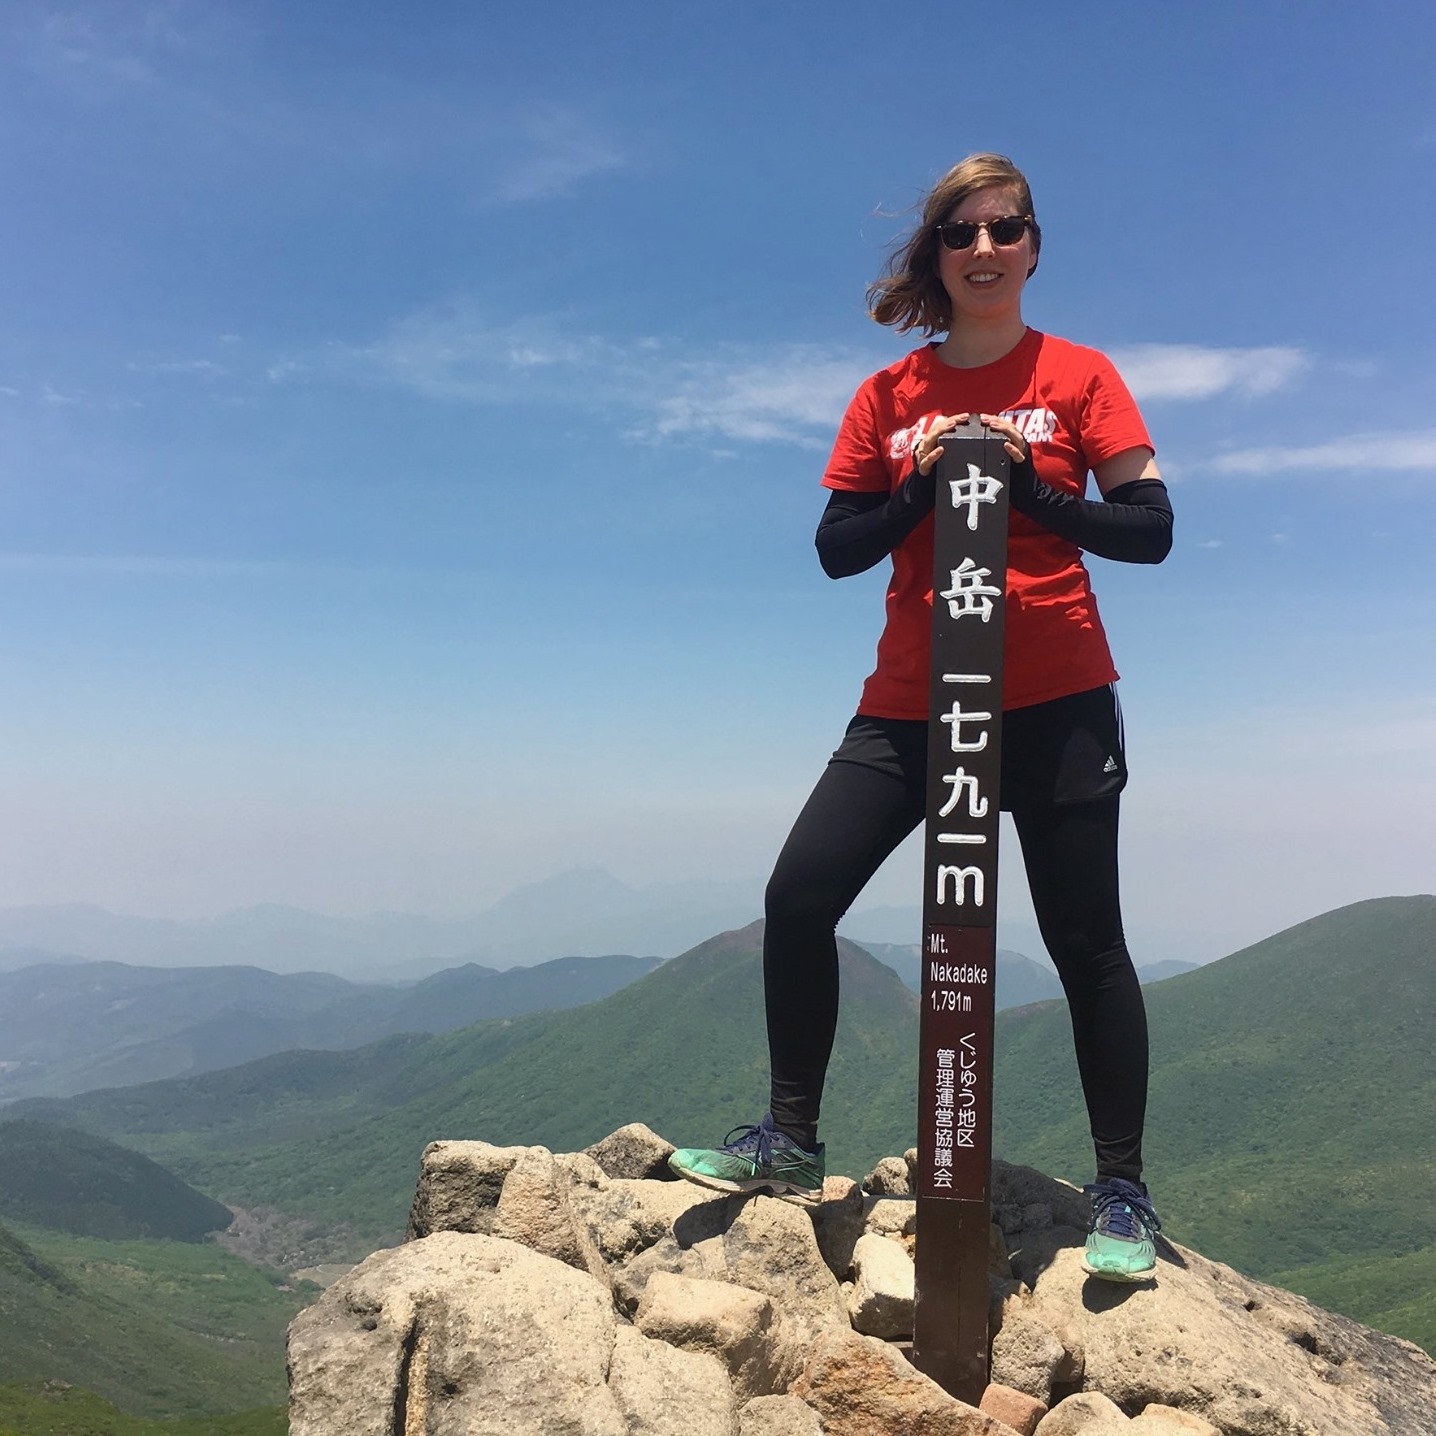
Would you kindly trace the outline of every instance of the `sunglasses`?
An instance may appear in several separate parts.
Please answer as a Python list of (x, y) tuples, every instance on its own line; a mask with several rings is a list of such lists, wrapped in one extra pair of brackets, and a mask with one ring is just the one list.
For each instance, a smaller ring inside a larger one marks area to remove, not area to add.
[(980, 230), (986, 230), (992, 244), (998, 247), (1010, 247), (1020, 242), (1033, 220), (1033, 215), (1001, 217), (992, 221), (980, 222), (952, 222), (936, 226), (936, 231), (944, 247), (953, 251), (966, 250), (974, 244)]

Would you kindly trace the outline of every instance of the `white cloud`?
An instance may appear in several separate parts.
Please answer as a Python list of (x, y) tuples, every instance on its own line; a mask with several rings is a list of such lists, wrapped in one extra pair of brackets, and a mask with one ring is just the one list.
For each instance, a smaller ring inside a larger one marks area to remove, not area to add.
[(1319, 472), (1436, 471), (1436, 428), (1402, 433), (1368, 433), (1339, 436), (1315, 445), (1297, 446), (1262, 446), (1237, 451), (1217, 457), (1209, 466), (1218, 473), (1262, 475), (1293, 470), (1310, 470)]
[(498, 403), (544, 399), (622, 419), (625, 434), (644, 442), (672, 442), (686, 439), (789, 443), (814, 448), (826, 447), (856, 386), (878, 363), (877, 357), (797, 344), (772, 346), (732, 345), (708, 350), (701, 359), (687, 358), (688, 346), (649, 337), (621, 342), (570, 330), (552, 317), (494, 325), (471, 303), (460, 301), (407, 316), (382, 338), (364, 345), (332, 344), (318, 355), (275, 363), (268, 372), (277, 381), (317, 370), (354, 382), (395, 385), (430, 398), (467, 403)]
[(511, 139), (513, 150), (495, 181), (494, 198), (501, 202), (510, 203), (553, 198), (567, 194), (580, 180), (627, 166), (628, 157), (618, 145), (577, 112), (563, 107), (549, 107), (520, 119), (518, 134)]
[(735, 351), (726, 357), (683, 366), (672, 392), (657, 398), (652, 419), (634, 431), (641, 437), (665, 439), (714, 434), (733, 440), (788, 442), (825, 447), (856, 387), (871, 369), (871, 363), (852, 356), (834, 357), (830, 350), (790, 344), (774, 354), (760, 355)]
[(1302, 350), (1290, 347), (1221, 348), (1174, 344), (1143, 344), (1112, 350), (1111, 357), (1136, 397), (1146, 400), (1202, 400), (1224, 393), (1254, 399), (1290, 386), (1310, 367), (1310, 357)]
[(197, 360), (163, 361), (130, 361), (126, 367), (130, 372), (158, 375), (193, 375), (203, 377), (218, 377), (226, 372), (222, 365), (210, 360), (201, 359)]

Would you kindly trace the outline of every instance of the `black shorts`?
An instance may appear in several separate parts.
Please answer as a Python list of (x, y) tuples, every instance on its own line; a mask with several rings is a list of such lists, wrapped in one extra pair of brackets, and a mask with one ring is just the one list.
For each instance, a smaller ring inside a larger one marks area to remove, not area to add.
[[(1120, 708), (1113, 684), (1002, 713), (1001, 808), (1005, 811), (1094, 801), (1120, 794), (1128, 779)], [(852, 763), (897, 777), (918, 787), (926, 786), (928, 721), (884, 718), (860, 713), (855, 716), (830, 761)]]

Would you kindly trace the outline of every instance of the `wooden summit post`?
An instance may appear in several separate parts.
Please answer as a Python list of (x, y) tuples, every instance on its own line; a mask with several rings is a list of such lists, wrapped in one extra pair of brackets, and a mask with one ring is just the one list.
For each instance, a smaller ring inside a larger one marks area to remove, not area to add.
[(1009, 460), (1000, 435), (972, 421), (944, 436), (937, 473), (921, 994), (913, 1363), (953, 1395), (976, 1406), (987, 1384), (993, 1041), (995, 1007), (997, 866)]

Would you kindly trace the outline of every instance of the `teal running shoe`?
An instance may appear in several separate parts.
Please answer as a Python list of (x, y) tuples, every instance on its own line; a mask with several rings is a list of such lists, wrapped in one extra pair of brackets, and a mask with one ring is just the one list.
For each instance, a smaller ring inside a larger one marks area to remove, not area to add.
[(817, 1205), (821, 1200), (825, 1171), (825, 1147), (820, 1143), (815, 1152), (806, 1152), (773, 1125), (771, 1114), (766, 1114), (758, 1125), (733, 1129), (719, 1149), (678, 1149), (669, 1158), (670, 1169), (680, 1177), (719, 1191), (742, 1193), (767, 1192), (800, 1205)]
[(1122, 1282), (1136, 1282), (1150, 1279), (1155, 1273), (1155, 1235), (1162, 1227), (1144, 1186), (1121, 1178), (1112, 1178), (1083, 1188), (1092, 1200), (1092, 1217), (1083, 1260), (1083, 1270), (1101, 1279)]

